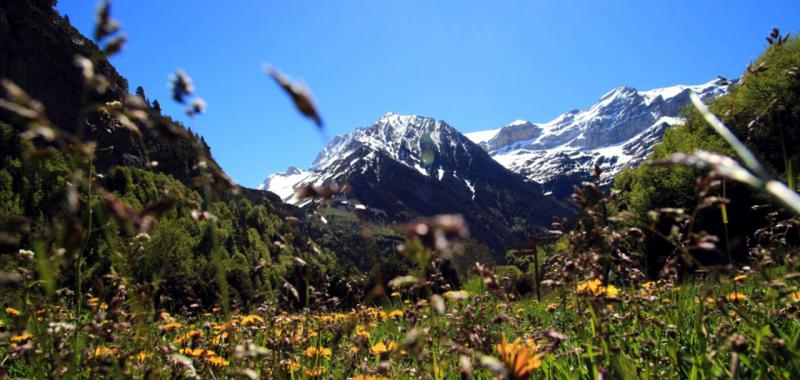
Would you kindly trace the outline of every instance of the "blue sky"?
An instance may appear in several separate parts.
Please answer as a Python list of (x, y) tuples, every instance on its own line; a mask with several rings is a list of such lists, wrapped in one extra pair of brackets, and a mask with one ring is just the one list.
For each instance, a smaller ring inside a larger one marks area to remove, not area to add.
[[(703, 83), (719, 75), (735, 78), (765, 48), (765, 37), (773, 26), (795, 33), (800, 31), (800, 2), (795, 1), (494, 1), (368, 0), (358, 1), (168, 0), (120, 0), (113, 3), (112, 12), (130, 38), (125, 50), (111, 60), (133, 89), (142, 84), (149, 98), (158, 98), (166, 113), (180, 117), (181, 109), (169, 100), (168, 75), (181, 67), (194, 79), (198, 94), (210, 105), (207, 113), (194, 120), (180, 119), (204, 136), (218, 162), (237, 182), (253, 188), (272, 172), (284, 170), (290, 165), (307, 168), (325, 142), (311, 122), (301, 117), (288, 98), (260, 69), (267, 62), (310, 86), (330, 135), (346, 133), (357, 127), (371, 124), (386, 112), (422, 114), (444, 120), (463, 132), (496, 128), (519, 118), (541, 123), (571, 109), (588, 107), (609, 89), (623, 85), (644, 89), (673, 85)], [(83, 34), (91, 35), (96, 3), (90, 0), (60, 0), (57, 6)]]

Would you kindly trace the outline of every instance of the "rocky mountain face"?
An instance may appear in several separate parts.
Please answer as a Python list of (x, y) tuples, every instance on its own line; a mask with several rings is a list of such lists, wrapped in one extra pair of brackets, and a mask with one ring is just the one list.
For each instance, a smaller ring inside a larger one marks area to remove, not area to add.
[[(0, 78), (8, 78), (44, 105), (48, 117), (54, 124), (67, 131), (73, 132), (77, 131), (82, 107), (89, 102), (101, 103), (124, 100), (129, 93), (128, 83), (109, 62), (96, 44), (84, 36), (52, 7), (54, 1), (9, 0), (0, 2)], [(151, 109), (150, 116), (155, 128), (143, 130), (143, 145), (139, 142), (131, 132), (114, 119), (97, 115), (90, 115), (90, 121), (84, 130), (89, 138), (98, 143), (95, 165), (100, 172), (119, 165), (144, 167), (146, 158), (159, 163), (157, 170), (173, 176), (187, 184), (196, 177), (197, 151), (190, 139), (171, 138), (177, 135), (189, 133), (182, 125), (156, 110)], [(94, 59), (95, 72), (107, 79), (108, 85), (103, 93), (84, 93), (83, 77), (75, 62), (76, 55)], [(5, 120), (17, 127), (12, 116), (0, 113), (0, 120)], [(210, 149), (203, 143), (206, 155), (210, 157)], [(207, 164), (217, 166), (213, 159)], [(157, 133), (158, 130), (172, 133)]]
[(403, 223), (416, 217), (444, 213), (460, 213), (466, 218), (473, 235), (499, 254), (552, 222), (553, 216), (570, 213), (565, 206), (544, 195), (539, 185), (511, 172), (490, 157), (488, 153), (445, 122), (415, 115), (400, 115), (389, 113), (370, 126), (357, 129), (351, 134), (336, 137), (322, 150), (311, 168), (306, 171), (291, 167), (287, 172), (270, 175), (259, 188), (274, 192), (288, 202), (299, 203), (292, 196), (296, 188), (303, 185), (333, 182), (348, 184), (350, 189), (347, 202), (359, 204), (365, 215), (387, 222)]
[(704, 84), (692, 86), (680, 85), (640, 92), (630, 87), (618, 87), (608, 92), (594, 105), (584, 110), (572, 110), (547, 123), (534, 123), (523, 120), (517, 120), (499, 129), (466, 133), (468, 137), (485, 149), (494, 159), (505, 167), (531, 180), (541, 184), (545, 192), (561, 199), (569, 197), (575, 184), (591, 179), (595, 165), (603, 170), (601, 181), (606, 184), (611, 183), (616, 175), (625, 168), (638, 165), (650, 154), (655, 143), (659, 141), (668, 126), (683, 122), (679, 112), (690, 102), (688, 94), (692, 91), (697, 92), (704, 100), (713, 99), (726, 93), (733, 82), (719, 78)]

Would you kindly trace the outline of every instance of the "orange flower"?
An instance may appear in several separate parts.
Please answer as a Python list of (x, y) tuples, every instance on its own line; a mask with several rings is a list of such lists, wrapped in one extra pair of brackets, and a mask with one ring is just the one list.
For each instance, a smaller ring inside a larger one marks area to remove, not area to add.
[(22, 313), (18, 310), (11, 307), (7, 307), (6, 306), (5, 311), (9, 316), (14, 317), (19, 317)]
[(748, 300), (748, 297), (744, 294), (740, 292), (732, 292), (726, 296), (726, 299), (731, 302), (735, 302), (746, 301)]
[(529, 377), (532, 372), (540, 367), (542, 363), (541, 359), (543, 355), (535, 353), (538, 349), (534, 341), (530, 340), (526, 344), (520, 343), (519, 338), (512, 343), (509, 343), (505, 335), (503, 335), (502, 342), (496, 346), (501, 359), (510, 373), (511, 378), (516, 379), (525, 379)]

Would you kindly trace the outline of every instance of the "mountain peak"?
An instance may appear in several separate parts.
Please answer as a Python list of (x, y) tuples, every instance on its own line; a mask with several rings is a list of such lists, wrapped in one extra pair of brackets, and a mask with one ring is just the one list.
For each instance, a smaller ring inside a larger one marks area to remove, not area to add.
[(621, 86), (613, 89), (604, 94), (600, 99), (600, 103), (608, 99), (622, 97), (627, 97), (637, 93), (637, 91), (635, 88), (627, 86)]

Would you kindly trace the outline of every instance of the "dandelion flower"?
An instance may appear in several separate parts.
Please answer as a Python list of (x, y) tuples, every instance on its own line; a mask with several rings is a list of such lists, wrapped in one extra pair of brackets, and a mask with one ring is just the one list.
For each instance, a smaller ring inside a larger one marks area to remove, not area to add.
[(371, 347), (371, 352), (376, 356), (380, 356), (388, 353), (395, 350), (397, 347), (397, 343), (394, 341), (390, 341), (386, 345), (383, 341), (376, 344)]
[(399, 310), (398, 308), (398, 310), (394, 310), (389, 313), (388, 316), (393, 319), (399, 319), (403, 318), (404, 314), (403, 310)]
[(117, 353), (118, 349), (100, 345), (102, 346), (97, 346), (94, 350), (91, 356), (94, 358), (110, 357)]
[(5, 311), (9, 316), (14, 317), (19, 317), (22, 313), (18, 310), (14, 308), (10, 307), (6, 307), (5, 310)]
[(17, 335), (14, 335), (10, 337), (10, 341), (16, 343), (26, 342), (27, 341), (33, 337), (29, 332), (26, 331), (21, 334)]
[(534, 344), (526, 344), (520, 343), (519, 338), (512, 343), (509, 343), (505, 335), (503, 335), (502, 342), (496, 346), (498, 352), (509, 373), (511, 378), (516, 379), (524, 379), (529, 377), (531, 372), (539, 368), (542, 363), (541, 358), (541, 354), (536, 354), (538, 347)]
[(162, 331), (172, 331), (180, 329), (182, 326), (182, 324), (177, 322), (171, 322), (160, 326), (159, 329)]
[(311, 358), (321, 356), (327, 358), (331, 357), (333, 351), (329, 348), (321, 347), (308, 347), (304, 352), (304, 356)]
[(325, 371), (325, 367), (317, 367), (315, 368), (307, 368), (305, 371), (305, 375), (309, 377), (319, 377), (323, 375)]
[(219, 368), (226, 367), (229, 365), (229, 361), (223, 358), (216, 356), (207, 356), (203, 359), (207, 364), (213, 367)]
[(732, 292), (726, 296), (726, 299), (731, 302), (735, 302), (746, 301), (748, 300), (748, 297), (744, 294), (740, 292)]
[(458, 291), (448, 291), (443, 293), (444, 297), (451, 301), (458, 301), (465, 300), (469, 298), (470, 294), (468, 291), (464, 290), (460, 290)]

